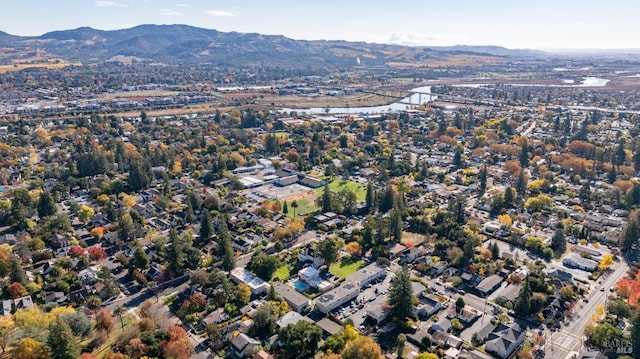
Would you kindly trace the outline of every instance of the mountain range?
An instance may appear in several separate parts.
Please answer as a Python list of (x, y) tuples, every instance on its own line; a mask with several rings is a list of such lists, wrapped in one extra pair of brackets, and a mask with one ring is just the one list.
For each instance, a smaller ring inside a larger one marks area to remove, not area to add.
[[(317, 40), (313, 41), (291, 39), (283, 36), (251, 33), (224, 32), (185, 25), (142, 25), (127, 29), (105, 31), (88, 27), (50, 32), (40, 36), (16, 36), (0, 31), (0, 52), (16, 54), (37, 50), (39, 54), (43, 52), (50, 57), (70, 61), (88, 63), (104, 61), (124, 57), (141, 61), (172, 63), (207, 63), (218, 66), (249, 66), (253, 65), (272, 66), (354, 66), (358, 64), (369, 66), (392, 64), (399, 66), (428, 66), (432, 61), (439, 64), (462, 57), (471, 57), (474, 64), (505, 62), (523, 58), (543, 57), (546, 53), (530, 50), (512, 50), (496, 46), (413, 47), (407, 46), (358, 42)], [(4, 56), (0, 61), (16, 60)]]

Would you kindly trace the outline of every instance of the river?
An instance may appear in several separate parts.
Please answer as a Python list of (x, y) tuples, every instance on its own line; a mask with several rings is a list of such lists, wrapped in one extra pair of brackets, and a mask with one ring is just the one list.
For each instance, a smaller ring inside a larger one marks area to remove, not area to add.
[(421, 105), (422, 103), (432, 101), (436, 99), (436, 95), (426, 95), (426, 93), (431, 93), (431, 86), (416, 87), (410, 91), (422, 92), (424, 94), (414, 94), (401, 100), (401, 101), (388, 105), (365, 107), (337, 107), (329, 108), (327, 113), (327, 108), (317, 107), (302, 109), (281, 108), (280, 112), (290, 113), (294, 111), (300, 114), (373, 114), (406, 110), (412, 105)]

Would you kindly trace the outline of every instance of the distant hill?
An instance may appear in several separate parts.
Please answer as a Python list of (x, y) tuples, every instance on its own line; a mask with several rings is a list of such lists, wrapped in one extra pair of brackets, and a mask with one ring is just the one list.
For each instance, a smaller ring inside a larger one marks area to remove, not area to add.
[(440, 64), (455, 56), (459, 59), (462, 54), (473, 54), (476, 63), (493, 63), (532, 54), (529, 50), (513, 50), (497, 47), (456, 46), (436, 48), (340, 41), (312, 41), (294, 40), (283, 36), (248, 33), (224, 32), (184, 25), (141, 25), (127, 29), (106, 31), (85, 27), (69, 30), (50, 32), (37, 37), (21, 37), (0, 32), (0, 47), (11, 48), (18, 50), (38, 49), (46, 51), (55, 57), (71, 61), (92, 62), (106, 61), (117, 56), (133, 57), (147, 61), (171, 63), (208, 63), (221, 66), (241, 66), (256, 65), (289, 67), (312, 66), (357, 66), (359, 61), (362, 66), (376, 66), (390, 63), (406, 65), (416, 64), (428, 66), (431, 60)]

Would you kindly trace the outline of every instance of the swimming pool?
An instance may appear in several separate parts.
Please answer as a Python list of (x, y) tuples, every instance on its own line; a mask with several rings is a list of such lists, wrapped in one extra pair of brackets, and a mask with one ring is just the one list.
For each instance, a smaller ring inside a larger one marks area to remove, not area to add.
[(300, 280), (296, 280), (292, 282), (292, 284), (298, 291), (303, 292), (304, 292), (309, 289), (309, 286), (305, 283)]

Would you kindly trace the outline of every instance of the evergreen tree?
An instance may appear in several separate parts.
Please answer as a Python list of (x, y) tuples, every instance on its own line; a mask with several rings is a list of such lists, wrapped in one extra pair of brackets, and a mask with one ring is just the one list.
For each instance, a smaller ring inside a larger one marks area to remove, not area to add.
[(410, 273), (407, 267), (403, 266), (401, 270), (397, 272), (390, 285), (388, 296), (388, 302), (391, 307), (389, 315), (397, 321), (403, 322), (406, 317), (412, 316), (413, 310), (413, 295), (410, 277)]
[(186, 206), (184, 215), (185, 217), (185, 222), (189, 224), (194, 224), (195, 220), (195, 215), (193, 210), (191, 206)]
[(231, 236), (226, 225), (226, 222), (222, 222), (220, 226), (217, 237), (218, 237), (218, 255), (222, 262), (221, 268), (228, 272), (235, 268), (235, 253), (232, 245), (232, 241)]
[(558, 227), (554, 233), (551, 240), (551, 247), (556, 254), (563, 254), (566, 248), (566, 240), (564, 231), (562, 227)]
[(530, 286), (529, 277), (526, 277), (524, 282), (521, 287), (517, 298), (514, 304), (514, 311), (520, 315), (524, 317), (529, 316), (531, 309), (531, 302), (532, 292)]
[(294, 200), (291, 205), (291, 206), (293, 210), (293, 216), (295, 219), (296, 215), (296, 210), (299, 206), (296, 200)]
[(399, 243), (401, 241), (403, 228), (403, 224), (401, 210), (397, 208), (393, 208), (390, 214), (390, 229), (393, 240)]
[(37, 211), (40, 218), (51, 216), (56, 214), (57, 209), (53, 198), (49, 192), (44, 191), (40, 196), (37, 206)]
[(496, 242), (493, 242), (490, 246), (490, 250), (492, 254), (492, 257), (494, 261), (498, 259), (500, 255), (500, 252), (499, 247)]
[(514, 187), (507, 187), (504, 194), (504, 206), (507, 208), (513, 208), (515, 204), (515, 192), (513, 188)]
[(77, 338), (74, 336), (72, 331), (68, 324), (59, 316), (49, 325), (49, 333), (47, 343), (50, 350), (51, 359), (77, 359), (80, 355), (80, 344)]
[(379, 210), (381, 213), (385, 213), (391, 209), (393, 208), (394, 202), (394, 192), (392, 187), (391, 186), (387, 186), (384, 190), (382, 195), (380, 199)]
[(23, 286), (27, 284), (27, 279), (25, 270), (22, 267), (20, 258), (14, 255), (10, 255), (9, 262), (9, 283), (19, 283)]
[(623, 236), (623, 240), (622, 247), (623, 251), (628, 251), (632, 248), (635, 243), (636, 245), (640, 236), (640, 230), (636, 218), (630, 218), (626, 229)]
[(325, 185), (322, 196), (320, 202), (320, 206), (323, 212), (331, 212), (332, 209), (331, 204), (331, 193), (328, 185)]
[(202, 245), (208, 242), (214, 233), (214, 229), (211, 216), (208, 210), (204, 210), (199, 233), (199, 241)]
[(481, 170), (479, 176), (479, 193), (483, 195), (486, 191), (487, 183), (487, 170), (486, 165), (484, 165)]
[(526, 193), (527, 189), (528, 181), (527, 176), (524, 170), (525, 169), (521, 170), (516, 181), (515, 186), (517, 193), (522, 196)]
[(169, 236), (169, 245), (167, 249), (166, 258), (167, 262), (167, 266), (170, 272), (178, 276), (184, 273), (184, 269), (186, 261), (186, 255), (184, 251), (184, 242), (175, 229), (171, 229)]
[(463, 147), (458, 145), (455, 149), (454, 151), (453, 164), (456, 168), (460, 168), (464, 166), (463, 151)]
[(338, 260), (343, 243), (334, 237), (326, 237), (326, 238), (317, 243), (317, 249), (320, 256), (324, 261), (328, 269), (333, 263), (334, 263)]
[(141, 249), (143, 248), (137, 248), (134, 253), (133, 256), (133, 263), (135, 267), (141, 270), (145, 270), (145, 269), (149, 268), (150, 262), (150, 260), (147, 254)]
[(640, 338), (640, 314), (638, 314), (633, 317), (631, 322), (632, 326), (631, 325), (630, 335), (632, 346), (633, 358), (640, 358), (640, 340), (637, 339)]
[(288, 206), (288, 202), (286, 201), (284, 201), (283, 209), (282, 210), (283, 214), (287, 215), (289, 211)]

